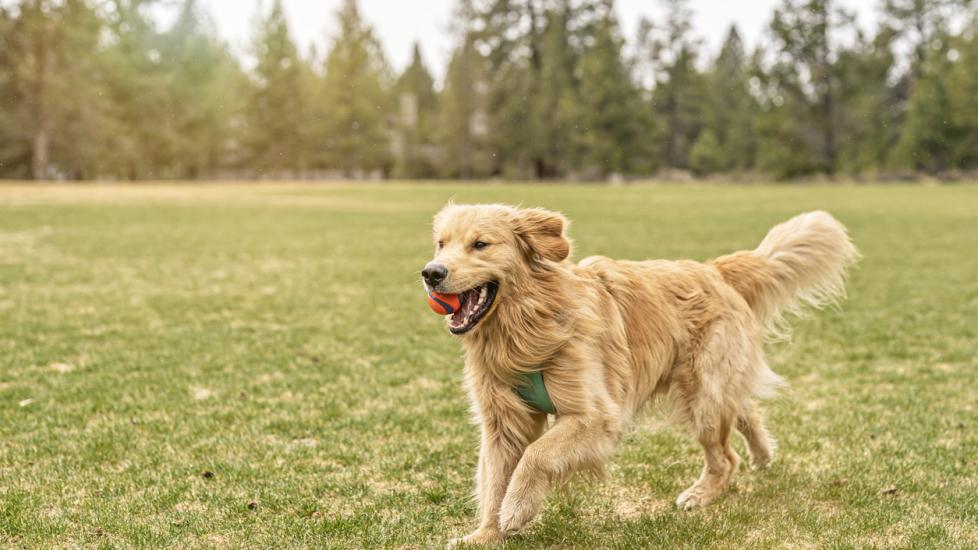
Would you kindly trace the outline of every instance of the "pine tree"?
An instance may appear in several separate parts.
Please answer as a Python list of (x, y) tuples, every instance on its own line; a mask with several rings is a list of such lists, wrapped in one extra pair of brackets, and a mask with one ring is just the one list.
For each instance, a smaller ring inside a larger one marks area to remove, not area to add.
[(234, 126), (241, 108), (240, 101), (247, 86), (236, 61), (223, 43), (217, 39), (210, 21), (199, 10), (196, 0), (185, 0), (176, 22), (171, 29), (162, 36), (162, 54), (171, 75), (168, 100), (175, 113), (171, 119), (175, 138), (172, 148), (173, 155), (169, 165), (174, 176), (194, 179), (214, 175), (228, 163), (233, 143)]
[(325, 155), (328, 166), (341, 170), (348, 175), (377, 171), (388, 172), (392, 164), (390, 137), (390, 125), (387, 115), (391, 110), (389, 69), (381, 48), (372, 31), (362, 20), (355, 0), (346, 0), (337, 14), (339, 31), (326, 58), (322, 100), (328, 111), (324, 135)]
[(20, 118), (28, 134), (31, 155), (30, 168), (31, 178), (44, 179), (52, 175), (50, 171), (50, 138), (54, 121), (52, 112), (56, 107), (58, 81), (54, 65), (57, 54), (55, 50), (58, 31), (54, 18), (56, 14), (55, 7), (49, 2), (38, 0), (25, 1), (20, 7), (21, 12), (15, 32), (21, 36), (16, 45), (14, 73), (23, 111)]
[(247, 103), (247, 126), (244, 138), (245, 163), (260, 175), (301, 174), (310, 168), (309, 121), (309, 99), (304, 92), (308, 89), (309, 73), (292, 40), (281, 1), (275, 0), (269, 13), (258, 25), (252, 51), (258, 62), (252, 74), (253, 85)]
[(53, 178), (79, 178), (93, 175), (100, 156), (111, 152), (101, 146), (104, 133), (100, 131), (109, 105), (104, 95), (105, 69), (98, 45), (103, 27), (92, 7), (82, 0), (65, 0), (61, 2), (32, 0), (21, 3), (17, 17), (5, 11), (2, 17), (4, 52), (0, 54), (0, 92), (12, 107), (1, 118), (6, 118), (3, 143), (0, 147), (0, 162), (20, 176), (28, 175), (36, 179)]
[(131, 179), (166, 177), (159, 172), (164, 170), (173, 156), (171, 146), (177, 139), (170, 124), (172, 108), (167, 98), (168, 76), (161, 54), (160, 34), (153, 20), (147, 16), (148, 9), (156, 4), (151, 0), (117, 0), (112, 2), (104, 21), (111, 45), (104, 54), (106, 61), (108, 97), (112, 110), (104, 133), (113, 154), (105, 156), (99, 171), (104, 176)]
[(481, 9), (469, 9), (474, 31), (469, 34), (485, 55), (490, 78), (488, 94), (489, 138), (495, 160), (493, 172), (511, 177), (553, 178), (565, 175), (571, 168), (574, 145), (568, 130), (573, 123), (570, 119), (579, 81), (574, 72), (587, 40), (587, 29), (604, 2), (600, 0), (489, 0), (479, 5)]
[(473, 29), (479, 29), (470, 33), (476, 46), (484, 51), (489, 75), (487, 92), (489, 117), (487, 139), (493, 151), (493, 173), (513, 178), (542, 177), (547, 161), (542, 156), (539, 136), (544, 132), (536, 115), (538, 98), (543, 85), (539, 80), (542, 67), (541, 28), (543, 22), (541, 0), (487, 0), (480, 10), (473, 10)]
[(586, 28), (586, 19), (593, 11), (593, 3), (581, 3), (574, 7), (569, 0), (562, 0), (544, 14), (545, 22), (541, 31), (539, 73), (536, 80), (540, 85), (533, 98), (532, 109), (533, 127), (537, 130), (532, 144), (535, 176), (543, 178), (564, 177), (573, 169), (575, 155), (573, 135), (574, 116), (573, 111), (578, 98), (580, 84), (574, 73), (582, 52), (576, 44), (582, 43), (580, 32), (575, 33), (574, 28)]
[(19, 55), (20, 43), (18, 36), (18, 20), (10, 8), (0, 5), (0, 177), (15, 178), (25, 178), (30, 176), (30, 161), (31, 153), (29, 135), (23, 130), (21, 100), (17, 76), (17, 68), (21, 59)]
[[(705, 77), (706, 82), (701, 121), (704, 127), (691, 150), (690, 164), (694, 171), (700, 174), (722, 171), (742, 171), (751, 169), (755, 163), (756, 143), (753, 126), (758, 107), (749, 90), (749, 76), (746, 55), (740, 35), (736, 27), (731, 26), (721, 50), (710, 71)], [(708, 151), (712, 147), (716, 147), (716, 152)]]
[(439, 115), (435, 139), (440, 151), (439, 174), (445, 177), (468, 179), (487, 176), (490, 172), (491, 166), (487, 143), (488, 125), (487, 107), (489, 86), (485, 59), (479, 52), (471, 35), (465, 34), (462, 38), (462, 42), (451, 57), (446, 74), (444, 88), (439, 98)]
[(910, 44), (912, 50), (910, 78), (914, 80), (919, 77), (931, 51), (934, 40), (947, 33), (950, 20), (961, 13), (970, 0), (883, 0), (882, 9), (887, 25), (895, 31), (898, 36)]
[(419, 44), (415, 43), (411, 63), (398, 80), (394, 88), (397, 106), (396, 113), (398, 163), (394, 174), (399, 177), (431, 177), (435, 175), (431, 154), (437, 104), (437, 95), (434, 88), (434, 81), (422, 58)]
[(952, 65), (948, 59), (948, 37), (944, 36), (932, 42), (923, 55), (924, 61), (918, 72), (909, 103), (906, 122), (892, 160), (894, 166), (931, 173), (939, 173), (952, 167), (952, 147), (955, 115), (952, 111), (951, 96), (948, 85)]
[(952, 47), (948, 53), (953, 60), (948, 82), (955, 141), (952, 147), (954, 162), (958, 168), (971, 170), (978, 169), (978, 69), (978, 8), (976, 4), (965, 31), (952, 42)]
[(720, 141), (716, 134), (712, 128), (705, 128), (700, 134), (690, 152), (690, 165), (693, 171), (698, 175), (706, 175), (724, 170), (727, 166), (729, 159), (725, 157)]
[(830, 37), (832, 33), (851, 30), (854, 23), (854, 16), (829, 0), (784, 0), (775, 12), (770, 27), (775, 43), (775, 63), (766, 76), (777, 101), (783, 104), (785, 112), (797, 118), (788, 122), (794, 135), (786, 142), (782, 131), (765, 124), (768, 130), (776, 130), (764, 141), (773, 148), (788, 146), (806, 148), (809, 160), (797, 152), (769, 154), (767, 162), (777, 157), (783, 160), (792, 159), (793, 165), (777, 171), (781, 173), (799, 173), (815, 171), (831, 174), (836, 171), (839, 148), (838, 135), (841, 114), (838, 76), (834, 71), (833, 59), (839, 54)]
[(662, 126), (662, 164), (677, 168), (688, 168), (690, 150), (701, 128), (705, 91), (704, 81), (696, 66), (699, 41), (692, 36), (692, 13), (688, 5), (688, 0), (661, 0), (667, 10), (666, 23), (660, 27), (646, 23), (643, 27), (651, 31), (649, 35), (640, 37), (639, 46), (648, 56), (647, 65), (652, 68), (655, 87), (652, 94), (652, 111)]
[[(60, 7), (60, 37), (55, 60), (57, 85), (54, 89), (56, 96), (52, 113), (55, 132), (51, 136), (51, 157), (58, 176), (78, 180), (97, 177), (114, 154), (119, 126), (115, 120), (114, 109), (108, 97), (110, 73), (100, 43), (105, 27), (95, 8), (84, 0), (65, 0)], [(89, 52), (82, 57), (77, 52)]]
[(840, 51), (834, 64), (839, 83), (840, 109), (838, 169), (855, 175), (866, 174), (878, 174), (886, 168), (888, 155), (898, 141), (900, 99), (889, 80), (895, 64), (894, 41), (896, 35), (892, 29), (883, 25), (871, 40), (859, 32), (852, 46)]
[(623, 43), (611, 2), (606, 2), (603, 14), (593, 25), (590, 34), (593, 41), (581, 57), (578, 68), (580, 87), (574, 118), (576, 125), (573, 134), (582, 153), (579, 167), (592, 175), (622, 174), (633, 173), (641, 164), (648, 137), (646, 120), (643, 116), (639, 92), (623, 59)]
[(786, 179), (810, 174), (819, 170), (810, 137), (813, 132), (808, 123), (801, 115), (810, 116), (810, 106), (799, 95), (786, 92), (777, 71), (766, 67), (764, 61), (767, 56), (763, 49), (758, 48), (752, 55), (750, 71), (760, 90), (758, 95), (759, 107), (754, 123), (755, 134), (757, 138), (757, 154), (755, 165), (758, 170), (779, 179)]

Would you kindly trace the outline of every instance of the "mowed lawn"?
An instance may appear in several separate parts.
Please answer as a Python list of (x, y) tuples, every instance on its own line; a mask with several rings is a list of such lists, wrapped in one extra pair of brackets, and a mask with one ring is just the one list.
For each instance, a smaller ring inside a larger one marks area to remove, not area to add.
[(478, 438), (463, 392), (461, 346), (426, 307), (418, 273), (431, 254), (429, 219), (446, 200), (507, 202), (560, 209), (573, 220), (574, 258), (598, 253), (621, 258), (707, 258), (756, 245), (772, 225), (806, 209), (828, 209), (847, 225), (865, 257), (850, 279), (850, 299), (840, 308), (797, 323), (792, 343), (769, 345), (771, 363), (792, 385), (765, 406), (780, 452), (768, 472), (740, 471), (730, 492), (705, 510), (681, 514), (672, 503), (700, 472), (701, 450), (677, 428), (661, 427), (662, 412), (648, 411), (624, 441), (603, 482), (578, 480), (550, 497), (541, 517), (507, 545), (513, 548), (756, 548), (893, 547), (974, 548), (978, 543), (978, 198), (977, 186), (623, 186), (404, 184), (322, 185), (262, 185), (0, 186), (0, 547), (291, 548), (437, 547), (477, 526), (471, 493)]

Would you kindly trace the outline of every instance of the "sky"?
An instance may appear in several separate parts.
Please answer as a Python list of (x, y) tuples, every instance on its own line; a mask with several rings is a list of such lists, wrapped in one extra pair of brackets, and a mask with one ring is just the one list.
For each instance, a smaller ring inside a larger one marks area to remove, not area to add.
[[(450, 57), (454, 42), (451, 16), (457, 0), (359, 0), (361, 14), (372, 27), (383, 45), (389, 61), (395, 70), (400, 71), (409, 64), (414, 41), (420, 42), (423, 56), (430, 71), (440, 79)], [(736, 23), (748, 45), (754, 45), (765, 32), (774, 8), (782, 0), (691, 0), (696, 31), (711, 54), (718, 50), (731, 23)], [(304, 53), (314, 43), (319, 52), (324, 52), (336, 27), (334, 14), (343, 0), (282, 0), (293, 36)], [(238, 53), (244, 53), (261, 3), (267, 11), (272, 0), (200, 0), (200, 4), (211, 13), (218, 31)], [(663, 10), (657, 0), (617, 0), (616, 5), (625, 38), (634, 39), (640, 17), (646, 15), (654, 20), (662, 18)], [(860, 25), (867, 30), (874, 30), (878, 17), (878, 0), (844, 0), (842, 4), (856, 12)]]

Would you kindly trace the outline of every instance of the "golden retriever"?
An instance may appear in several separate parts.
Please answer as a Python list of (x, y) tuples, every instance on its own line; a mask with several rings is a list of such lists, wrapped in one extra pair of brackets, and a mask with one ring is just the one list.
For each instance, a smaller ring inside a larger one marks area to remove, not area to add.
[[(578, 470), (600, 471), (638, 411), (655, 396), (667, 397), (703, 448), (706, 460), (700, 477), (675, 501), (685, 511), (711, 502), (727, 488), (740, 460), (728, 441), (734, 428), (746, 439), (752, 467), (763, 468), (773, 459), (773, 442), (752, 399), (769, 395), (783, 381), (766, 364), (762, 346), (765, 336), (783, 329), (783, 315), (805, 306), (821, 307), (843, 297), (846, 270), (860, 257), (844, 226), (824, 211), (801, 214), (773, 228), (756, 250), (739, 252), (704, 263), (689, 261), (621, 261), (593, 255), (573, 265), (566, 217), (553, 211), (497, 205), (449, 205), (434, 216), (435, 257), (421, 273), (428, 292), (459, 293), (462, 306), (446, 319), (450, 332), (460, 336), (465, 349), (465, 381), (482, 436), (474, 489), (481, 519), (478, 529), (456, 542), (483, 544), (499, 542), (520, 530), (539, 512), (549, 487)], [(556, 415), (548, 429), (547, 415), (523, 400), (516, 390), (526, 373), (541, 372)]]

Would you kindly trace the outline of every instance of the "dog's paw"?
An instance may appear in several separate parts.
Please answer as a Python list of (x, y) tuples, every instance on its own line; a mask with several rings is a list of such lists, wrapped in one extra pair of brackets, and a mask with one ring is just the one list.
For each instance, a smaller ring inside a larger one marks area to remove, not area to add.
[(696, 484), (680, 494), (676, 501), (677, 507), (683, 511), (690, 511), (704, 506), (710, 503), (716, 498), (716, 494), (712, 494), (699, 484)]
[(447, 549), (453, 549), (463, 545), (470, 545), (483, 546), (501, 543), (505, 538), (499, 530), (493, 529), (480, 528), (464, 537), (451, 539), (447, 545)]
[(769, 451), (765, 453), (750, 454), (750, 469), (755, 471), (769, 468), (774, 460), (774, 456), (772, 452)]
[(514, 534), (524, 527), (538, 512), (537, 507), (524, 503), (509, 502), (507, 498), (503, 503), (500, 514), (500, 530), (506, 536), (510, 536)]
[(506, 534), (506, 536), (511, 536), (518, 532), (525, 524), (527, 520), (522, 519), (518, 514), (509, 513), (500, 516), (500, 528), (502, 532)]

